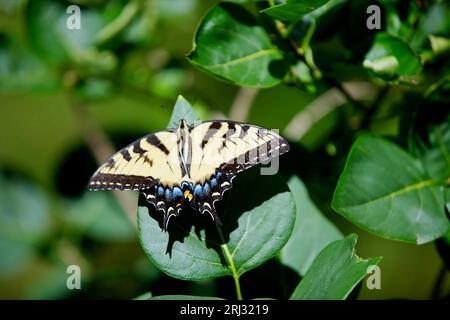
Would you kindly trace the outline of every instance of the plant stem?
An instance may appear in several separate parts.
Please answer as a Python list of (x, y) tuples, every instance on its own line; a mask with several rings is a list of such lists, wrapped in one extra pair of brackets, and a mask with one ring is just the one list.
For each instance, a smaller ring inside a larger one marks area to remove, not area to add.
[(244, 122), (246, 121), (251, 108), (253, 104), (254, 100), (258, 93), (258, 89), (252, 88), (240, 88), (238, 91), (230, 108), (229, 118), (236, 121)]
[(360, 128), (364, 129), (368, 127), (373, 117), (379, 108), (380, 105), (383, 100), (386, 96), (388, 92), (389, 88), (387, 85), (386, 85), (381, 88), (381, 89), (377, 95), (377, 96), (371, 105), (366, 112), (361, 122), (360, 127)]
[(319, 79), (322, 77), (322, 73), (315, 64), (313, 59), (311, 47), (308, 47), (315, 30), (315, 22), (310, 24), (306, 35), (302, 42), (302, 46), (300, 48), (297, 44), (290, 36), (291, 30), (292, 32), (292, 27), (286, 28), (283, 22), (278, 20), (274, 20), (276, 29), (282, 38), (288, 42), (294, 51), (299, 57), (307, 66), (310, 70), (312, 75), (315, 79)]
[(217, 225), (217, 229), (220, 237), (223, 243), (222, 245), (221, 243), (221, 247), (229, 263), (231, 271), (232, 271), (232, 276), (234, 280), (236, 291), (237, 299), (239, 300), (243, 300), (243, 299), (240, 286), (239, 276), (235, 267), (234, 263), (233, 258), (229, 250), (228, 246), (225, 242), (221, 229)]
[(114, 37), (118, 34), (131, 22), (133, 18), (139, 11), (139, 2), (135, 0), (130, 2), (126, 4), (122, 11), (117, 18), (107, 25), (99, 32), (95, 42), (98, 46), (108, 41)]
[(331, 78), (325, 76), (324, 80), (327, 84), (338, 89), (345, 97), (349, 102), (353, 104), (354, 107), (360, 111), (364, 111), (366, 109), (362, 104), (362, 103), (355, 99), (342, 84), (335, 80)]

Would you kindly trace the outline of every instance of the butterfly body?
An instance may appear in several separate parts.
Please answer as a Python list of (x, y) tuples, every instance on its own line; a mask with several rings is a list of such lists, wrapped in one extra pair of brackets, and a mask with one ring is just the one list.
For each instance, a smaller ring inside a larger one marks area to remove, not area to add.
[(164, 213), (163, 229), (167, 229), (170, 217), (179, 215), (183, 207), (187, 203), (202, 214), (208, 212), (216, 223), (221, 222), (215, 208), (215, 203), (223, 198), (224, 192), (231, 188), (233, 179), (237, 173), (289, 150), (289, 145), (273, 131), (259, 127), (230, 121), (207, 121), (190, 126), (182, 119), (177, 129), (171, 129), (148, 135), (132, 143), (114, 155), (94, 173), (89, 183), (89, 190), (137, 190), (143, 193), (148, 202)]

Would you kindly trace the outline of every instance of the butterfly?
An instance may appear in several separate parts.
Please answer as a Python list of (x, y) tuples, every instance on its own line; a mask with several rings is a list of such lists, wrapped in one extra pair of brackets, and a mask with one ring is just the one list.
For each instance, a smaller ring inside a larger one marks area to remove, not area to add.
[(188, 203), (202, 214), (208, 212), (216, 223), (220, 224), (220, 220), (214, 204), (223, 198), (224, 192), (232, 188), (232, 182), (237, 173), (289, 151), (289, 144), (274, 131), (253, 125), (231, 121), (220, 120), (200, 122), (189, 126), (185, 120), (180, 120), (178, 128), (165, 130), (147, 135), (135, 141), (115, 154), (99, 167), (90, 180), (88, 186), (88, 190), (137, 190), (144, 194), (146, 200), (158, 210), (163, 212), (163, 230), (167, 230), (170, 218), (179, 215), (184, 205)]

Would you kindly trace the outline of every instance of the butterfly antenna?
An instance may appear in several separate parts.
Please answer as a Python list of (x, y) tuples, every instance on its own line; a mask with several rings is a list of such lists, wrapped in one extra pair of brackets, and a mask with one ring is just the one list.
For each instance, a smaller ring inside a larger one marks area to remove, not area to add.
[(197, 97), (194, 97), (192, 102), (191, 105), (192, 106), (194, 106), (197, 101)]
[(165, 111), (169, 113), (171, 113), (167, 107), (161, 104), (160, 107), (161, 108)]

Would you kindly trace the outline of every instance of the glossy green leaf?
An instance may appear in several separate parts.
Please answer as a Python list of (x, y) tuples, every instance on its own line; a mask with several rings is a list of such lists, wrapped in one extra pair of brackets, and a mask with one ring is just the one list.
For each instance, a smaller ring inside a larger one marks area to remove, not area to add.
[(441, 187), (436, 180), (431, 179), (421, 164), (402, 149), (394, 144), (382, 139), (368, 136), (362, 136), (353, 145), (335, 191), (332, 206), (335, 210), (352, 222), (369, 231), (386, 238), (421, 244), (437, 239), (449, 230), (450, 224), (444, 212), (444, 200)]
[(356, 285), (366, 276), (368, 267), (377, 264), (381, 261), (381, 257), (367, 259), (367, 260), (362, 259), (355, 254), (355, 246), (357, 239), (357, 234), (351, 234), (345, 238), (334, 242), (325, 247), (316, 258), (303, 279), (302, 279), (290, 298), (292, 300), (341, 300), (345, 299)]
[(191, 212), (186, 208), (178, 218), (173, 218), (170, 222), (168, 234), (160, 231), (161, 214), (154, 212), (153, 208), (140, 203), (138, 214), (139, 232), (142, 246), (153, 263), (164, 272), (174, 277), (187, 280), (199, 280), (233, 274), (233, 269), (238, 276), (270, 259), (277, 254), (286, 243), (290, 236), (295, 220), (295, 206), (291, 195), (284, 182), (278, 176), (260, 176), (258, 167), (245, 172), (235, 179), (233, 188), (226, 199), (222, 200), (222, 208), (219, 212), (222, 222), (221, 231), (224, 239), (218, 234), (217, 229), (209, 216), (202, 216), (197, 212)]
[(364, 67), (375, 72), (378, 76), (393, 77), (397, 75), (404, 76), (412, 75), (417, 73), (423, 68), (419, 58), (404, 41), (388, 34), (380, 32), (376, 36), (375, 40), (370, 50), (366, 55), (363, 63)]
[(170, 117), (168, 128), (177, 128), (179, 125), (179, 121), (183, 119), (190, 125), (200, 120), (191, 105), (183, 96), (179, 95), (175, 104), (172, 114), (171, 119)]
[(266, 13), (272, 17), (284, 21), (291, 22), (295, 22), (301, 19), (305, 15), (313, 11), (327, 3), (330, 0), (287, 0), (283, 3), (267, 8), (261, 11)]
[(187, 56), (188, 60), (195, 66), (213, 76), (240, 86), (257, 87), (270, 87), (279, 84), (286, 71), (281, 52), (274, 46), (265, 30), (250, 13), (240, 6), (232, 3), (220, 3), (208, 13), (197, 30), (192, 51)]
[(328, 244), (343, 237), (341, 233), (331, 222), (326, 219), (312, 201), (309, 196), (306, 188), (302, 181), (296, 176), (292, 176), (289, 180), (288, 184), (294, 199), (296, 207), (296, 220), (293, 232), (289, 240), (281, 252), (281, 262), (296, 271), (299, 275), (304, 276), (316, 257), (323, 248)]
[(187, 295), (163, 295), (161, 296), (155, 296), (149, 299), (150, 300), (224, 300), (224, 299), (216, 297), (197, 296)]

